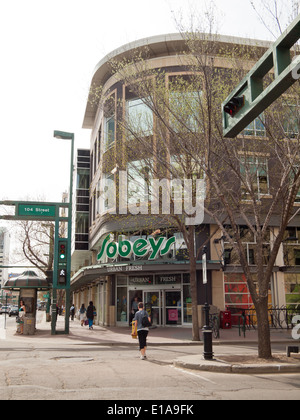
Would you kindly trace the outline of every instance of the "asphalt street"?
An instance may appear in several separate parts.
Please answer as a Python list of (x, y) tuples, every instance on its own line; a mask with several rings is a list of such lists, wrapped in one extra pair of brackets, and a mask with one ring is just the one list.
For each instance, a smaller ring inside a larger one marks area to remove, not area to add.
[[(112, 400), (116, 401), (137, 400), (166, 401), (238, 400), (300, 400), (300, 374), (275, 374), (239, 375), (208, 372), (202, 372), (174, 367), (173, 361), (179, 357), (197, 355), (203, 351), (203, 345), (149, 345), (147, 361), (140, 360), (137, 346), (120, 343), (102, 345), (91, 339), (102, 333), (101, 327), (97, 327), (91, 332), (87, 340), (78, 340), (75, 335), (67, 336), (15, 336), (15, 320), (7, 318), (7, 329), (3, 332), (3, 316), (0, 316), (0, 400)], [(223, 345), (215, 348), (216, 354), (256, 354), (257, 350), (255, 345), (244, 344), (239, 346)], [(274, 352), (284, 352), (285, 345), (279, 343), (273, 346)]]

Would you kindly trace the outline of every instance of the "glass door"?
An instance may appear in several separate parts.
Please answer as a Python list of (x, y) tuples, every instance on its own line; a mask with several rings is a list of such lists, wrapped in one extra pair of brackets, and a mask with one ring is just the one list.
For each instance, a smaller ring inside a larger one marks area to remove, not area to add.
[(151, 318), (152, 324), (153, 325), (157, 325), (157, 326), (161, 325), (161, 292), (159, 291), (144, 291), (144, 302), (145, 308), (148, 312)]
[(181, 298), (181, 291), (179, 290), (175, 290), (171, 291), (165, 291), (165, 325), (182, 325), (182, 313)]

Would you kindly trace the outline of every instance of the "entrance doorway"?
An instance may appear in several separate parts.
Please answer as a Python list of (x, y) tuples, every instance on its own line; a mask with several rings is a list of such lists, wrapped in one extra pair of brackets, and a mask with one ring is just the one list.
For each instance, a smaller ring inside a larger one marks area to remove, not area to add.
[(179, 290), (173, 290), (171, 291), (165, 291), (165, 325), (182, 325), (181, 302), (181, 291)]
[(159, 291), (144, 291), (143, 296), (144, 296), (144, 300), (145, 308), (149, 314), (150, 318), (151, 316), (152, 325), (158, 326), (162, 324), (161, 292), (161, 291), (157, 290)]
[(148, 312), (154, 326), (179, 326), (183, 324), (182, 315), (182, 301), (181, 297), (182, 293), (181, 289), (166, 290), (162, 289), (155, 289), (154, 287), (149, 290), (142, 289), (136, 290), (136, 289), (128, 291), (128, 302), (129, 324), (131, 323), (136, 311), (138, 310), (138, 303), (143, 302), (145, 308)]
[(138, 303), (143, 301), (143, 291), (141, 290), (131, 290), (133, 291), (129, 291), (129, 324), (131, 324), (132, 320), (133, 319), (135, 314), (138, 310)]

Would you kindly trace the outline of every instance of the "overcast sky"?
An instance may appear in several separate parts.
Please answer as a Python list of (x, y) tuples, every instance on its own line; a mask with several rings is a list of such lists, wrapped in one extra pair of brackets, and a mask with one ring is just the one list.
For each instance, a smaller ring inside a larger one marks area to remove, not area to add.
[[(70, 153), (70, 143), (54, 139), (53, 130), (75, 132), (76, 147), (89, 148), (89, 139), (90, 131), (81, 129), (90, 82), (95, 66), (106, 54), (123, 45), (141, 38), (167, 33), (177, 32), (174, 16), (179, 17), (181, 12), (188, 17), (191, 10), (198, 11), (203, 10), (205, 3), (209, 5), (211, 1), (197, 0), (83, 0), (3, 0), (0, 4), (0, 30), (1, 48), (0, 83), (0, 145), (1, 149), (0, 172), (0, 200), (6, 199), (15, 200), (41, 199), (45, 201), (60, 201), (62, 192), (68, 188), (69, 181)], [(250, 0), (215, 0), (220, 24), (218, 32), (223, 34), (271, 40), (270, 34), (260, 22), (250, 4)]]

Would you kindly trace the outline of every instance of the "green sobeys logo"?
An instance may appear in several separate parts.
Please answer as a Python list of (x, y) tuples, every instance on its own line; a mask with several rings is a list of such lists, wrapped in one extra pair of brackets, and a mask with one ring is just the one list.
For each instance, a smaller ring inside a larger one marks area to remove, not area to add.
[(98, 262), (102, 257), (106, 255), (110, 259), (116, 259), (118, 255), (124, 258), (131, 258), (132, 254), (138, 257), (145, 257), (149, 254), (148, 260), (153, 260), (157, 259), (159, 255), (164, 256), (169, 252), (172, 245), (175, 244), (176, 240), (175, 236), (168, 239), (165, 237), (161, 237), (156, 240), (151, 237), (148, 240), (141, 238), (138, 239), (133, 242), (125, 239), (125, 236), (122, 235), (118, 237), (118, 242), (114, 242), (110, 234), (104, 240), (100, 251), (97, 257)]

